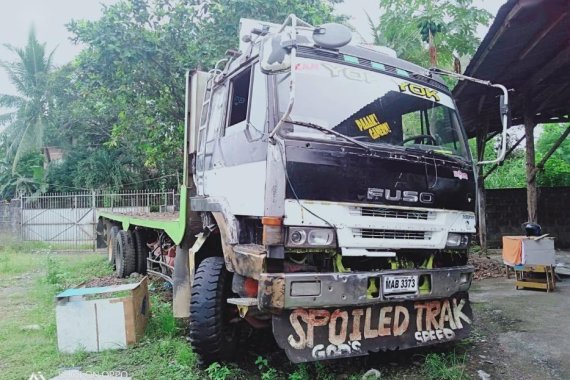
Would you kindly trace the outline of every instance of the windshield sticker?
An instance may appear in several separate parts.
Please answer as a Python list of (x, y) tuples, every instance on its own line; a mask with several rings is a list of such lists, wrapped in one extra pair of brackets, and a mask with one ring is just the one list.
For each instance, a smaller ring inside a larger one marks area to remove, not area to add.
[(377, 115), (373, 113), (368, 115), (361, 118), (355, 120), (356, 125), (360, 131), (367, 131), (372, 139), (377, 139), (384, 136), (390, 134), (391, 130), (387, 122), (381, 123), (378, 120)]
[(320, 64), (318, 63), (314, 63), (310, 62), (308, 63), (297, 63), (295, 66), (295, 70), (298, 71), (315, 70), (319, 70), (320, 68)]
[(468, 180), (468, 175), (467, 173), (460, 170), (455, 170), (454, 169), (453, 174), (455, 178), (459, 178), (461, 180)]
[(429, 99), (431, 98), (437, 102), (441, 101), (438, 91), (420, 85), (407, 82), (399, 83), (400, 92), (409, 92), (415, 95), (423, 97)]

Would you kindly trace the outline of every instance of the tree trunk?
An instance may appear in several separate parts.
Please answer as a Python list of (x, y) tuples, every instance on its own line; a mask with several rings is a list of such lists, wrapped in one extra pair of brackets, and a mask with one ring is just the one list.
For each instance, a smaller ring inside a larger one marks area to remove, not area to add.
[(535, 171), (535, 157), (534, 134), (535, 123), (532, 116), (526, 114), (524, 119), (526, 140), (526, 168), (527, 182), (526, 180), (527, 188), (527, 202), (528, 222), (537, 223), (537, 189)]

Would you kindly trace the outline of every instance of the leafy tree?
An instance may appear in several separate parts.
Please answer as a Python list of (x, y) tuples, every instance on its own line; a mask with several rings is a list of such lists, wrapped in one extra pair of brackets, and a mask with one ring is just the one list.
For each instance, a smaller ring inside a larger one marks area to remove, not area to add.
[(10, 199), (22, 195), (32, 195), (41, 193), (46, 191), (47, 187), (45, 180), (43, 164), (43, 155), (36, 153), (28, 153), (21, 156), (21, 158), (14, 168), (12, 163), (5, 156), (0, 162), (0, 199)]
[[(339, 0), (278, 0), (269, 2), (262, 0), (214, 0), (207, 2), (188, 0), (124, 0), (103, 9), (103, 16), (97, 21), (73, 21), (68, 26), (74, 41), (86, 46), (74, 62), (58, 71), (53, 78), (55, 97), (53, 110), (54, 128), (50, 132), (50, 141), (74, 150), (86, 150), (93, 155), (106, 154), (113, 157), (119, 152), (121, 156), (139, 158), (124, 174), (136, 178), (146, 175), (162, 177), (181, 171), (182, 165), (184, 106), (184, 76), (186, 71), (193, 68), (210, 69), (217, 60), (224, 58), (225, 50), (238, 47), (238, 30), (240, 17), (256, 18), (281, 23), (291, 12), (316, 25), (334, 19), (332, 4)], [(95, 186), (98, 180), (84, 178), (80, 186)], [(121, 181), (113, 182), (113, 186), (133, 182), (131, 178), (118, 177)], [(171, 182), (163, 185), (169, 187), (177, 183), (174, 177)]]
[[(485, 184), (487, 188), (521, 188), (526, 187), (526, 161), (524, 148), (517, 149), (486, 179)], [(570, 140), (566, 139), (546, 163), (544, 169), (537, 174), (538, 186), (543, 187), (570, 186)], [(535, 146), (536, 152), (536, 162), (538, 163), (550, 149), (553, 144), (560, 136), (566, 127), (566, 125), (556, 124), (543, 124), (542, 131)], [(486, 159), (493, 157), (493, 154), (488, 150), (486, 153)]]
[(470, 57), (475, 51), (480, 43), (476, 30), (479, 25), (487, 25), (491, 19), (490, 13), (473, 5), (473, 0), (379, 0), (382, 15), (377, 23), (370, 19), (375, 44), (391, 47), (397, 52), (399, 57), (423, 66), (430, 66), (430, 59), (428, 45), (430, 33), (433, 37), (433, 41), (437, 51), (437, 62), (439, 67), (452, 69), (455, 57)]
[(95, 189), (118, 191), (122, 189), (141, 189), (143, 175), (149, 175), (141, 169), (136, 159), (125, 154), (119, 149), (110, 150), (103, 148), (87, 151), (74, 151), (68, 154), (63, 161), (53, 163), (49, 166), (47, 177), (52, 191), (63, 191)]
[(288, 15), (293, 14), (307, 22), (313, 25), (318, 25), (332, 21), (340, 22), (344, 21), (346, 17), (333, 15), (333, 8), (334, 4), (340, 3), (344, 0), (310, 0), (306, 1), (294, 0), (275, 0), (271, 1), (261, 0), (214, 0), (209, 2), (206, 16), (198, 26), (199, 33), (198, 38), (201, 48), (204, 53), (201, 63), (208, 67), (212, 67), (216, 61), (223, 57), (226, 50), (237, 47), (239, 42), (239, 24), (240, 18), (250, 18), (280, 24), (284, 22)]
[[(570, 139), (566, 138), (553, 154), (546, 162), (543, 170), (537, 174), (537, 179), (539, 186), (547, 187), (566, 186), (570, 186)], [(555, 142), (567, 127), (567, 125), (555, 124), (547, 124), (543, 126), (543, 130), (537, 143), (537, 163), (541, 160)]]
[(49, 75), (52, 68), (52, 58), (54, 51), (47, 53), (45, 45), (37, 40), (33, 27), (29, 33), (27, 45), (22, 49), (11, 45), (4, 45), (17, 56), (17, 60), (13, 62), (0, 62), (0, 66), (6, 71), (11, 82), (17, 90), (18, 95), (0, 94), (0, 105), (14, 110), (0, 116), (0, 124), (8, 124), (5, 132), (12, 142), (10, 149), (7, 153), (12, 157), (12, 169), (15, 173), (20, 159), (26, 154), (32, 152), (39, 152), (43, 145), (44, 131), (48, 122), (50, 97), (49, 84)]
[[(522, 188), (526, 186), (525, 156), (524, 149), (518, 149), (513, 152), (497, 169), (486, 178), (485, 183), (485, 187), (489, 189), (504, 188)], [(487, 165), (484, 170), (489, 170), (491, 165)]]

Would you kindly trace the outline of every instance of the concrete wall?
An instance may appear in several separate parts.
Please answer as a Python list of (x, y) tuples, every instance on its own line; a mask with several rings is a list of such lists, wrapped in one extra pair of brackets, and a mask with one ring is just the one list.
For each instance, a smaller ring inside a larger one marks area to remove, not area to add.
[[(526, 197), (526, 188), (521, 189), (502, 189), (486, 190), (487, 208), (487, 226), (488, 244), (490, 248), (501, 248), (503, 235), (523, 235), (521, 224), (527, 221)], [(570, 187), (561, 187), (557, 188), (538, 188), (538, 222), (541, 226), (543, 233), (548, 233), (552, 236), (556, 237), (555, 244), (557, 248), (570, 248)]]
[(0, 239), (7, 236), (17, 238), (20, 236), (21, 218), (21, 213), (20, 200), (13, 200), (10, 202), (4, 201), (0, 201)]

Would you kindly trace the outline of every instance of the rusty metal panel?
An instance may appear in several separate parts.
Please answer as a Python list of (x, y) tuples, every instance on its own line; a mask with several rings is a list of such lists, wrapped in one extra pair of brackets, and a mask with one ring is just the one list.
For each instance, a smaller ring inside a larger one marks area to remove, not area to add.
[(235, 272), (246, 277), (250, 277), (259, 280), (261, 273), (265, 272), (266, 253), (265, 246), (250, 244), (248, 245), (237, 245), (233, 246), (233, 250), (234, 254), (232, 260), (233, 267)]
[(446, 299), (398, 302), (355, 307), (289, 310), (273, 317), (273, 332), (279, 346), (284, 349), (289, 359), (296, 363), (327, 359), (362, 356), (372, 352), (420, 347), (462, 339), (469, 335), (473, 321), (473, 315), (467, 293), (461, 292)]

